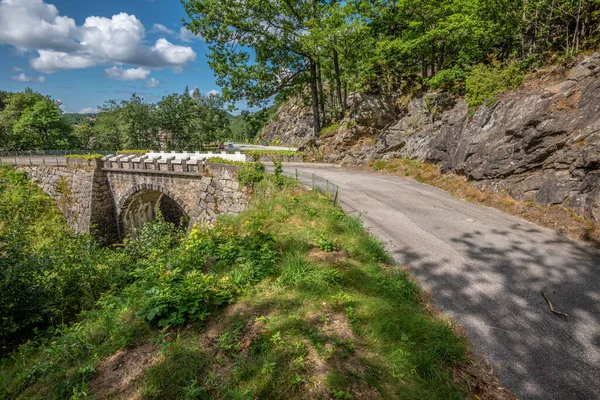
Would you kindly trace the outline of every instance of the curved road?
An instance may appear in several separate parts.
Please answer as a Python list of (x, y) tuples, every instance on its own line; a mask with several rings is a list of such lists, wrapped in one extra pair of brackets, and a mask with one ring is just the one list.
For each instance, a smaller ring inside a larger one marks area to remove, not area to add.
[[(584, 246), (550, 231), (492, 209), (459, 200), (435, 188), (402, 178), (335, 168), (299, 166), (299, 171), (317, 174), (340, 186), (340, 199), (344, 209), (360, 213), (365, 225), (384, 242), (399, 264), (408, 264), (422, 285), (432, 291), (435, 304), (464, 326), (476, 352), (484, 353), (505, 385), (521, 399), (600, 399), (600, 251)], [(541, 293), (543, 289), (555, 308), (568, 314), (568, 321), (551, 313)], [(296, 167), (286, 167), (288, 173)]]

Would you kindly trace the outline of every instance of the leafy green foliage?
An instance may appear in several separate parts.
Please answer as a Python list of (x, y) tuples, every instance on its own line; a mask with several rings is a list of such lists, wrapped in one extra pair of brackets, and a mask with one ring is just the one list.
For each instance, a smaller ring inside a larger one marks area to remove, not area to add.
[(440, 71), (426, 82), (431, 88), (449, 92), (460, 93), (463, 89), (465, 78), (465, 73), (459, 66), (455, 66), (450, 69), (445, 69)]
[(40, 189), (29, 183), (24, 174), (2, 166), (0, 172), (0, 273), (0, 345), (5, 346), (29, 336), (34, 329), (43, 329), (51, 325), (68, 322), (81, 310), (92, 307), (103, 291), (123, 277), (112, 266), (104, 265), (106, 254), (89, 236), (77, 236), (67, 230), (63, 219), (51, 201)]
[(375, 170), (378, 171), (382, 170), (386, 168), (388, 163), (386, 161), (382, 160), (376, 160), (373, 164)]
[(517, 63), (511, 63), (506, 66), (496, 65), (488, 66), (481, 64), (475, 66), (467, 76), (466, 81), (466, 99), (470, 107), (476, 107), (483, 104), (490, 105), (495, 101), (494, 96), (518, 87), (522, 83), (524, 76)]
[(284, 183), (283, 176), (282, 177), (283, 170), (281, 162), (277, 161), (276, 161), (274, 165), (274, 181), (275, 183), (278, 187), (282, 187)]
[(320, 137), (322, 138), (326, 138), (334, 135), (337, 131), (339, 128), (339, 124), (334, 123), (329, 125), (322, 128), (321, 127), (320, 133)]
[(263, 164), (259, 163), (252, 163), (249, 165), (244, 165), (238, 172), (238, 181), (244, 186), (252, 186), (256, 183), (261, 182), (264, 178), (265, 172), (265, 168)]
[(303, 157), (305, 153), (295, 151), (275, 150), (254, 150), (244, 153), (251, 157), (256, 161), (260, 160), (260, 158), (265, 157), (270, 157), (274, 159), (280, 160), (284, 158), (299, 157)]
[(127, 149), (125, 150), (121, 150), (117, 151), (117, 154), (120, 155), (143, 155), (152, 151), (148, 149)]
[(69, 149), (78, 147), (78, 142), (70, 124), (66, 122), (59, 107), (60, 103), (33, 91), (29, 89), (16, 93), (4, 93), (0, 110), (0, 149), (9, 150), (52, 149)]
[(100, 159), (105, 156), (101, 154), (69, 154), (65, 156), (68, 159), (80, 159), (87, 160)]
[(246, 162), (240, 161), (236, 161), (223, 158), (216, 156), (212, 157), (210, 157), (205, 161), (212, 163), (222, 164), (238, 166), (247, 166), (251, 164)]
[(334, 241), (324, 236), (319, 236), (317, 239), (317, 246), (322, 250), (326, 252), (332, 252), (336, 250), (337, 248)]

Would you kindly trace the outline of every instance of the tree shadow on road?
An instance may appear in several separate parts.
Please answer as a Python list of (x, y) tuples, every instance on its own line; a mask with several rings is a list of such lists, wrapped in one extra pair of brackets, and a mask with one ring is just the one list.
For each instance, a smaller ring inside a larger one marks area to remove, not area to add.
[[(432, 259), (409, 248), (397, 248), (393, 251), (395, 259), (402, 264), (410, 265), (416, 277), (433, 293), (434, 303), (463, 325), (476, 351), (487, 351), (486, 355), (505, 384), (521, 398), (592, 399), (600, 398), (600, 251), (577, 243), (557, 235), (548, 240), (548, 233), (529, 225), (513, 224), (510, 230), (491, 229), (484, 233), (478, 230), (449, 239), (453, 249), (462, 254), (462, 262)], [(551, 312), (542, 292), (547, 295), (556, 309), (568, 314), (568, 320)]]

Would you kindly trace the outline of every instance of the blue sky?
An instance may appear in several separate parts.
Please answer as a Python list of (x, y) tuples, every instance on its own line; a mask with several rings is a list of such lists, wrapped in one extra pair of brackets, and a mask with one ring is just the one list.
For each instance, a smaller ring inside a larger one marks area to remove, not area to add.
[(134, 91), (146, 100), (154, 102), (169, 93), (182, 92), (187, 85), (192, 89), (197, 87), (205, 94), (215, 90), (220, 90), (207, 63), (207, 46), (203, 40), (182, 29), (181, 19), (186, 15), (179, 0), (108, 0), (96, 1), (74, 0), (0, 0), (0, 90), (19, 91), (27, 87), (61, 100), (65, 111), (74, 112), (94, 110), (108, 99), (128, 99)]

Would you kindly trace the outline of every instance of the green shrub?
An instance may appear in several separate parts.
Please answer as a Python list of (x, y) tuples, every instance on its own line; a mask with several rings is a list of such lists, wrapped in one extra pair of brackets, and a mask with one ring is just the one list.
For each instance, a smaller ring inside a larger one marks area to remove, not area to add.
[(274, 171), (274, 181), (277, 187), (282, 187), (284, 182), (283, 183), (282, 173), (283, 171), (281, 162), (277, 161), (275, 162)]
[(335, 135), (335, 134), (339, 128), (339, 124), (335, 123), (333, 123), (329, 125), (322, 128), (321, 127), (320, 133), (320, 137), (322, 138), (326, 138)]
[(99, 247), (89, 235), (76, 235), (68, 230), (64, 219), (49, 197), (28, 181), (26, 175), (3, 166), (0, 171), (0, 322), (0, 348), (30, 336), (35, 329), (44, 329), (50, 326), (69, 322), (81, 311), (93, 307), (103, 291), (122, 278), (119, 264), (111, 264), (107, 258), (107, 252)]
[(205, 274), (200, 270), (186, 272), (179, 268), (171, 269), (167, 268), (161, 272), (156, 280), (152, 280), (152, 287), (144, 292), (144, 300), (140, 313), (151, 325), (163, 328), (173, 326), (183, 325), (187, 320), (200, 322), (205, 320), (210, 315), (210, 311), (214, 308), (231, 302), (235, 293), (235, 289), (230, 282), (224, 279), (220, 280), (213, 274)]
[(251, 163), (249, 164), (245, 164), (238, 172), (238, 181), (244, 186), (251, 186), (256, 183), (262, 181), (264, 178), (265, 172), (265, 168), (263, 164), (259, 163)]
[(219, 157), (211, 157), (206, 160), (206, 161), (212, 163), (224, 164), (228, 165), (241, 166), (245, 166), (251, 164), (246, 162), (240, 161), (235, 161), (226, 159)]
[(460, 67), (456, 66), (451, 69), (447, 69), (439, 71), (436, 75), (431, 78), (427, 80), (427, 84), (434, 89), (438, 89), (443, 91), (456, 92), (460, 92), (464, 85), (465, 77), (465, 73)]
[(152, 151), (152, 150), (145, 149), (147, 150), (133, 149), (129, 149), (125, 150), (121, 150), (117, 151), (117, 154), (120, 155), (143, 155)]
[(317, 239), (317, 246), (322, 250), (328, 252), (332, 252), (336, 250), (337, 248), (334, 241), (320, 235)]
[(105, 156), (101, 154), (68, 154), (70, 155), (66, 155), (66, 159), (80, 159), (87, 160), (100, 159)]
[(373, 165), (375, 170), (378, 171), (382, 170), (386, 168), (388, 164), (386, 161), (382, 160), (376, 160)]
[(284, 158), (300, 157), (304, 157), (306, 155), (301, 152), (285, 150), (252, 150), (254, 151), (249, 151), (244, 154), (251, 156), (254, 161), (259, 161), (262, 157), (266, 156), (270, 156), (274, 160), (280, 160)]
[(516, 88), (521, 85), (525, 75), (517, 63), (513, 62), (506, 65), (494, 64), (496, 65), (489, 65), (479, 64), (475, 66), (467, 76), (465, 85), (466, 89), (466, 99), (470, 109), (484, 104), (491, 105), (497, 100), (494, 96)]

